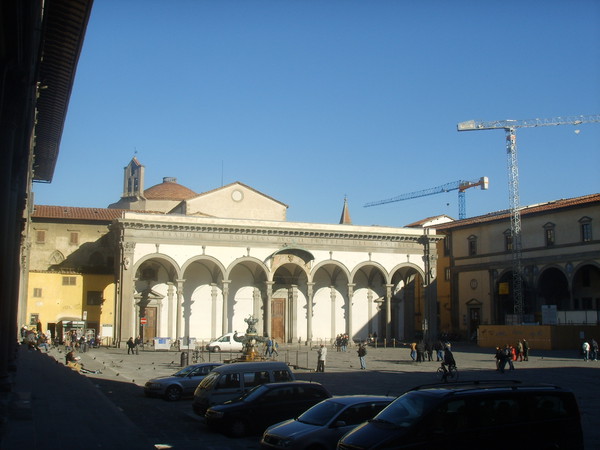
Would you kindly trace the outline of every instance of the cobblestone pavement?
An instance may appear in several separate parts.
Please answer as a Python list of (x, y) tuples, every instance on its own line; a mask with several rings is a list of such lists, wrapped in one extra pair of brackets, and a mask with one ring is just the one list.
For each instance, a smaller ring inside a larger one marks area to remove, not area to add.
[[(147, 380), (153, 377), (172, 374), (181, 367), (181, 352), (144, 350), (135, 355), (127, 355), (127, 349), (101, 348), (79, 354), (86, 368), (92, 370), (101, 370), (101, 374), (86, 375), (93, 386), (107, 397), (143, 436), (154, 446), (168, 446), (179, 449), (196, 448), (234, 449), (258, 448), (258, 438), (232, 439), (207, 430), (202, 420), (192, 412), (190, 399), (172, 403), (159, 399), (144, 398), (142, 387)], [(437, 382), (436, 370), (440, 364), (434, 361), (417, 363), (410, 360), (408, 348), (368, 348), (367, 370), (361, 370), (355, 348), (344, 353), (329, 349), (325, 373), (316, 373), (316, 348), (310, 349), (305, 346), (288, 347), (282, 346), (276, 359), (286, 361), (293, 366), (297, 379), (320, 381), (335, 395), (358, 394), (380, 394), (396, 396), (417, 385)], [(600, 440), (600, 407), (600, 389), (598, 385), (600, 373), (600, 361), (582, 361), (576, 351), (533, 351), (528, 362), (515, 362), (516, 370), (500, 374), (496, 370), (493, 349), (482, 349), (472, 345), (456, 343), (453, 348), (461, 380), (492, 379), (506, 378), (530, 382), (553, 383), (573, 390), (580, 405), (586, 449), (598, 448), (597, 444)], [(207, 361), (230, 359), (236, 355), (203, 353), (203, 358)], [(51, 348), (49, 355), (62, 363), (64, 359), (64, 350)], [(85, 405), (93, 410), (94, 405)]]

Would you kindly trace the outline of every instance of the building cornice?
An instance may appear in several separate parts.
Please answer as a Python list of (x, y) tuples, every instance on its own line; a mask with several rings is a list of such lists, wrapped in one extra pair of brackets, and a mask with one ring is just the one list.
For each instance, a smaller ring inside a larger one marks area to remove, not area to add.
[(425, 235), (430, 241), (442, 240), (443, 236), (434, 234), (428, 230), (417, 230), (387, 227), (374, 227), (287, 222), (229, 219), (162, 216), (126, 213), (123, 218), (116, 219), (113, 224), (116, 228), (155, 231), (201, 233), (228, 235), (239, 235), (263, 237), (287, 237), (291, 239), (297, 238), (350, 240), (400, 242), (419, 244)]

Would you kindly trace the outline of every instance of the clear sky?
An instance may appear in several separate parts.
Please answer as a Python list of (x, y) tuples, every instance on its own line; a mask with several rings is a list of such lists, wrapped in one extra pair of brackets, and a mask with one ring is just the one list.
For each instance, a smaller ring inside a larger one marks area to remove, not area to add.
[[(367, 208), (363, 204), (460, 180), (490, 179), (490, 190), (469, 189), (466, 193), (467, 217), (509, 208), (508, 175), (504, 132), (499, 130), (458, 133), (456, 123), (472, 119), (489, 120), (542, 118), (600, 114), (600, 2), (596, 0), (485, 1), (387, 0), (95, 0), (77, 71), (53, 182), (34, 185), (35, 203), (47, 205), (105, 207), (121, 198), (124, 168), (135, 154), (145, 168), (146, 189), (168, 176), (200, 194), (238, 180), (288, 205), (288, 221), (338, 223), (346, 195), (354, 225), (401, 226), (439, 213), (458, 218), (458, 191)], [(600, 192), (600, 123), (517, 130), (521, 206)]]

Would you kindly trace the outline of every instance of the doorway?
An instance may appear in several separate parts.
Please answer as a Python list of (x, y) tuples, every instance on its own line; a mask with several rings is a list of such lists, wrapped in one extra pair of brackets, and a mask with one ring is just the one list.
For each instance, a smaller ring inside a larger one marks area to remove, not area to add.
[(156, 337), (157, 327), (157, 307), (146, 307), (144, 310), (144, 316), (146, 319), (146, 324), (144, 325), (140, 324), (140, 331), (139, 333), (144, 343), (148, 341), (152, 341)]
[(471, 341), (475, 341), (477, 338), (477, 331), (479, 326), (481, 322), (481, 307), (469, 307), (469, 337)]
[(285, 342), (285, 298), (273, 298), (271, 304), (271, 337), (276, 340), (280, 342)]

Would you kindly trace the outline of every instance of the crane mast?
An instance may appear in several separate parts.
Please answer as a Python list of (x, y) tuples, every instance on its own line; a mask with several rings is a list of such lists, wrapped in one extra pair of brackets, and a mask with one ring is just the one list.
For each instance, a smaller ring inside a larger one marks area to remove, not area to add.
[(581, 115), (539, 119), (486, 121), (471, 120), (459, 123), (457, 127), (457, 131), (471, 131), (501, 129), (505, 130), (509, 186), (509, 201), (511, 221), (512, 255), (514, 313), (517, 317), (519, 322), (522, 322), (523, 310), (522, 267), (522, 251), (520, 205), (519, 194), (519, 179), (517, 157), (516, 128), (528, 128), (546, 126), (569, 125), (576, 125), (587, 123), (600, 122), (600, 115), (592, 115), (588, 116)]
[(460, 180), (448, 183), (435, 187), (409, 193), (402, 194), (388, 199), (366, 203), (363, 207), (370, 207), (395, 202), (416, 198), (457, 190), (458, 190), (459, 206), (459, 219), (463, 219), (466, 218), (466, 206), (465, 191), (470, 188), (480, 186), (482, 190), (487, 190), (489, 185), (489, 181), (487, 177), (481, 177), (479, 180), (471, 181)]

